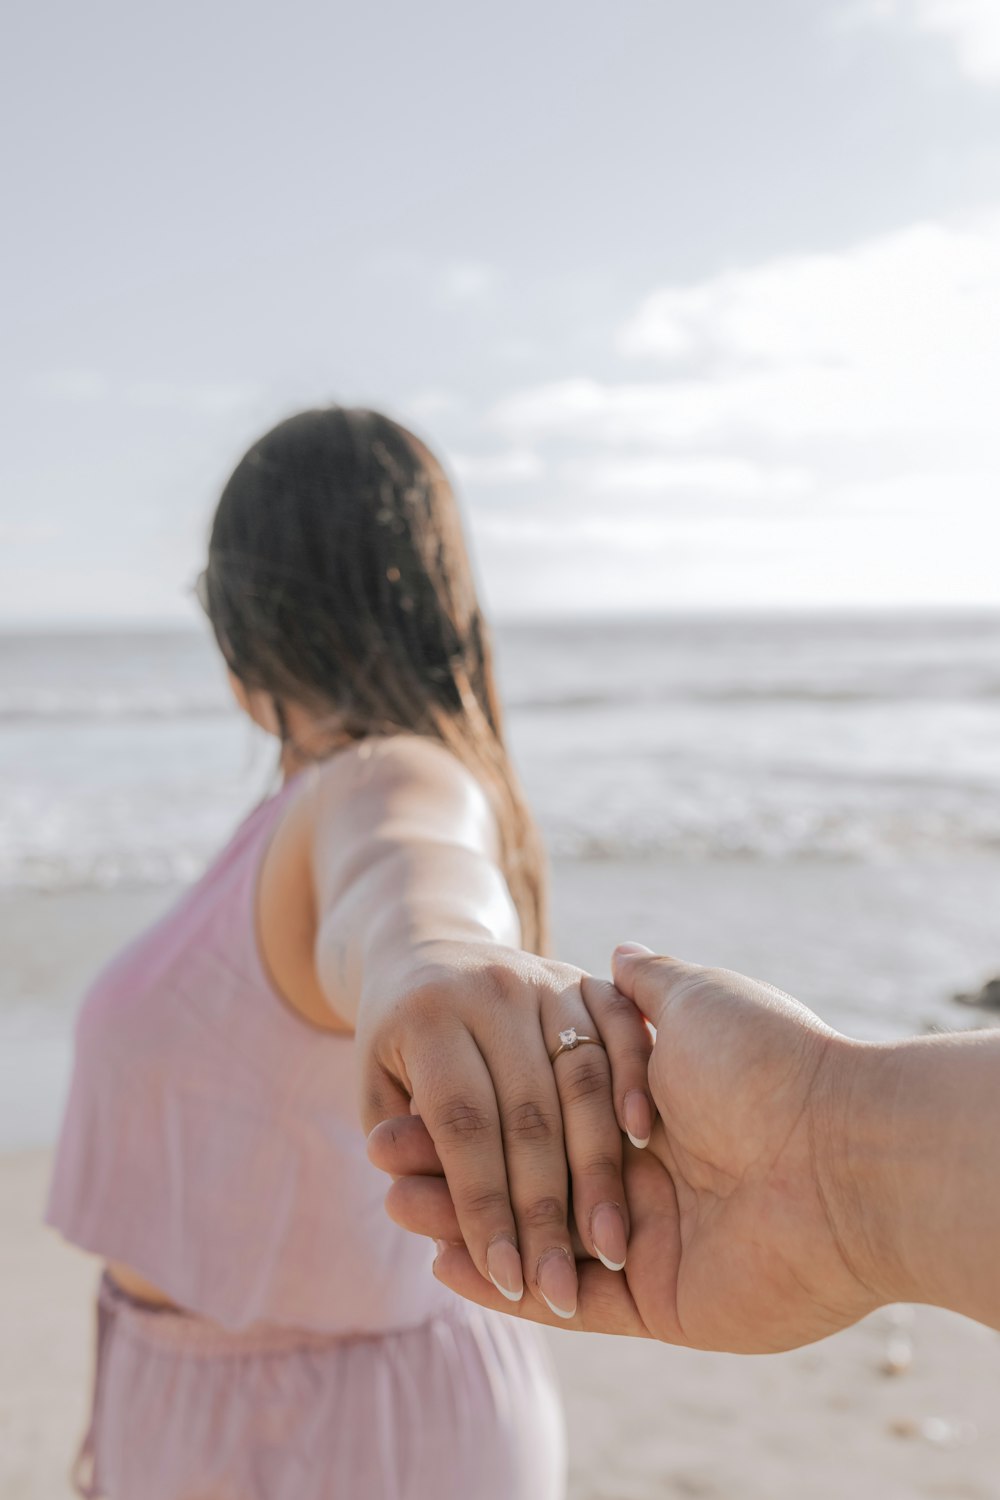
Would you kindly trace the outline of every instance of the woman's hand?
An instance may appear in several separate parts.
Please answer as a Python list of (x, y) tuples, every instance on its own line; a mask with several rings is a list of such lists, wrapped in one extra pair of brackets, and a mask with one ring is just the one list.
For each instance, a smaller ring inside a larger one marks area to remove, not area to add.
[[(569, 1319), (577, 1306), (577, 1279), (570, 1232), (573, 1219), (586, 1250), (619, 1267), (625, 1260), (629, 1223), (621, 1174), (622, 1130), (647, 1139), (654, 1120), (646, 1078), (650, 1039), (641, 1015), (609, 985), (594, 985), (584, 1002), (581, 971), (519, 951), (520, 926), (501, 867), (498, 829), (491, 805), (470, 772), (441, 745), (408, 735), (366, 743), (335, 758), (316, 776), (312, 796), (301, 803), (309, 828), (317, 925), (314, 966), (328, 1006), (356, 1032), (363, 1122), (368, 1132), (382, 1120), (414, 1110), (423, 1118), (435, 1145), (477, 1273), (488, 1276), (505, 1299), (520, 1300), (524, 1283), (553, 1315)], [(551, 1057), (567, 1029), (597, 1039)]]
[[(469, 1269), (477, 1279), (487, 1276), (508, 1306), (522, 1297), (524, 1284), (560, 1320), (577, 1314), (578, 1285), (572, 1226), (575, 1221), (580, 1248), (601, 1260), (612, 1281), (626, 1261), (630, 1214), (622, 1178), (622, 1131), (643, 1145), (650, 1136), (654, 1117), (646, 1077), (651, 1038), (639, 1012), (610, 985), (588, 979), (585, 1000), (581, 971), (500, 945), (482, 942), (428, 941), (411, 950), (392, 981), (361, 1001), (357, 1034), (362, 1066), (362, 1115), (366, 1131), (407, 1110), (422, 1117), (435, 1167), (446, 1180), (457, 1237), (468, 1247)], [(550, 1058), (570, 1029), (601, 1044), (579, 1043)]]
[[(738, 1352), (772, 1352), (823, 1337), (898, 1295), (901, 1287), (882, 1248), (869, 1242), (872, 1219), (860, 1217), (862, 1150), (856, 1163), (845, 1156), (846, 1129), (859, 1088), (885, 1092), (879, 1049), (847, 1042), (786, 994), (738, 975), (620, 949), (615, 962), (616, 981), (658, 1028), (648, 1076), (660, 1115), (647, 1152), (625, 1151), (624, 1176), (631, 1226), (628, 1263), (617, 1278), (595, 1263), (580, 1263), (580, 1304), (574, 1327), (652, 1337), (676, 1344)], [(460, 1243), (465, 1231), (453, 1212), (431, 1146), (418, 1121), (395, 1121), (378, 1131), (369, 1145), (372, 1159), (390, 1173), (426, 1173), (402, 1178), (389, 1190), (389, 1213), (406, 1227), (444, 1241), (435, 1268), (440, 1281), (485, 1306), (502, 1306)], [(541, 1309), (526, 1305), (513, 1311), (537, 1321), (553, 1322)], [(584, 999), (594, 1003), (593, 980), (583, 982)]]

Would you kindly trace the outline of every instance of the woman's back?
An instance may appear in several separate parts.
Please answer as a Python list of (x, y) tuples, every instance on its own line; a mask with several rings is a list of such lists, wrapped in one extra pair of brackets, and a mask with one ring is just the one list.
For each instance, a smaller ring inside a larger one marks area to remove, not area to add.
[(558, 1399), (534, 1331), (462, 1304), (430, 1275), (431, 1246), (395, 1227), (384, 1213), (384, 1178), (368, 1162), (356, 1108), (353, 1038), (309, 1023), (275, 987), (258, 943), (260, 872), (284, 827), (274, 889), (281, 892), (282, 861), (294, 847), (294, 813), (324, 769), (298, 774), (249, 816), (197, 885), (99, 975), (80, 1010), (74, 1078), (57, 1156), (47, 1220), (75, 1243), (129, 1269), (128, 1285), (150, 1283), (173, 1307), (138, 1302), (106, 1275), (99, 1300), (97, 1365), (91, 1426), (75, 1472), (81, 1495), (173, 1500), (224, 1491), (242, 1500), (329, 1500), (348, 1493), (371, 1500), (439, 1500), (442, 1495), (555, 1497), (562, 1492), (562, 1439)]
[[(213, 523), (202, 597), (239, 706), (278, 741), (286, 786), (252, 813), (194, 889), (104, 971), (86, 998), (78, 1025), (76, 1064), (53, 1180), (48, 1220), (110, 1265), (101, 1288), (92, 1420), (77, 1479), (85, 1495), (177, 1500), (223, 1493), (235, 1500), (429, 1500), (460, 1493), (481, 1500), (552, 1500), (562, 1491), (562, 1432), (549, 1366), (533, 1331), (462, 1304), (432, 1278), (430, 1245), (406, 1237), (384, 1214), (385, 1183), (366, 1160), (352, 1029), (380, 1035), (388, 1061), (365, 1045), (364, 1112), (421, 1102), (450, 1042), (465, 1050), (458, 1085), (492, 1093), (490, 1061), (520, 1084), (530, 1049), (534, 1086), (558, 1108), (545, 1039), (570, 1024), (593, 1031), (575, 973), (502, 947), (520, 937), (533, 947), (544, 934), (544, 872), (531, 821), (507, 757), (488, 647), (453, 495), (441, 468), (418, 440), (379, 414), (328, 409), (285, 421), (250, 448), (224, 489)], [(486, 1270), (512, 1296), (521, 1295), (523, 1259), (543, 1296), (566, 1317), (575, 1301), (562, 1136), (555, 1133), (521, 1192), (560, 1204), (555, 1223), (525, 1220), (518, 1246), (501, 1153), (493, 1150), (467, 1174), (498, 1179), (473, 1205)], [(476, 974), (497, 961), (519, 978), (509, 1006), (484, 1008)], [(598, 1141), (605, 1161), (620, 1145), (607, 1072)], [(604, 1175), (600, 1190), (620, 1202), (620, 1177)]]
[(77, 1029), (77, 1063), (51, 1194), (48, 1221), (82, 1247), (128, 1265), (178, 1305), (233, 1330), (266, 1323), (329, 1333), (369, 1332), (411, 1326), (434, 1314), (449, 1297), (430, 1276), (430, 1247), (397, 1229), (383, 1212), (384, 1177), (368, 1164), (357, 1112), (352, 1039), (311, 1026), (275, 988), (258, 948), (256, 900), (262, 862), (285, 815), (321, 768), (296, 776), (250, 815), (198, 884), (148, 932), (140, 936), (97, 978), (82, 1008)]

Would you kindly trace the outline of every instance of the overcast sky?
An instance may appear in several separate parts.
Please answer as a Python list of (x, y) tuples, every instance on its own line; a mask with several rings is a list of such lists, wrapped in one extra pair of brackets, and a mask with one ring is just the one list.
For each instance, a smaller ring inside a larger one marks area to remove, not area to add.
[(457, 474), (488, 599), (503, 614), (682, 607), (1000, 602), (1000, 0), (558, 0), (344, 4), (332, 1), (38, 4), (18, 7), (0, 67), (8, 303), (0, 360), (7, 434), (0, 457), (0, 621), (187, 619), (212, 503), (229, 469), (256, 434), (299, 406), (332, 400), (377, 404), (419, 427)]

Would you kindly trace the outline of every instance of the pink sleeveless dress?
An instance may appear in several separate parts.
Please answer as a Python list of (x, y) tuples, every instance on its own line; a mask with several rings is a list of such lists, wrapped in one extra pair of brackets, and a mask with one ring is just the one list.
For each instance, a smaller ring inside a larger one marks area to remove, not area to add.
[(99, 1298), (97, 1363), (91, 1426), (76, 1468), (79, 1493), (115, 1500), (527, 1500), (555, 1500), (565, 1492), (562, 1420), (547, 1355), (534, 1329), (459, 1301), (430, 1274), (433, 1246), (394, 1227), (383, 1209), (386, 1179), (369, 1164), (355, 1106), (354, 1041), (312, 1028), (281, 1000), (265, 972), (255, 936), (255, 891), (263, 854), (299, 778), (253, 812), (196, 886), (154, 927), (124, 950), (99, 977), (84, 1001), (77, 1025), (75, 1067), (55, 1164), (46, 1221), (83, 1249), (128, 1265), (186, 1311), (156, 1310), (133, 1302), (105, 1277)]

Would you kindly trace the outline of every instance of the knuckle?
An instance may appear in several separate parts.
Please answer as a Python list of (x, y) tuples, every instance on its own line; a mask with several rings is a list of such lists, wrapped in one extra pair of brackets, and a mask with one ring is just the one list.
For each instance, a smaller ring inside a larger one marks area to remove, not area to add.
[(641, 1020), (638, 1010), (634, 1002), (610, 984), (601, 993), (598, 1009), (611, 1020)]
[(371, 1120), (375, 1119), (381, 1121), (386, 1115), (384, 1092), (377, 1086), (367, 1086), (364, 1091), (363, 1098), (363, 1112), (365, 1120)]
[(536, 1230), (562, 1226), (566, 1220), (566, 1204), (555, 1196), (544, 1196), (534, 1200), (520, 1211), (520, 1219), (526, 1228)]
[(511, 971), (498, 961), (489, 961), (476, 971), (477, 1005), (490, 1010), (504, 1008), (510, 1004), (512, 980)]
[(514, 1105), (508, 1112), (505, 1119), (505, 1128), (509, 1137), (517, 1142), (545, 1144), (553, 1139), (556, 1133), (557, 1125), (555, 1117), (535, 1101), (527, 1100)]
[(510, 1212), (509, 1200), (506, 1193), (503, 1189), (479, 1186), (468, 1189), (460, 1195), (460, 1210), (471, 1217), (491, 1220), (502, 1217), (509, 1222)]
[(572, 1069), (567, 1069), (560, 1090), (563, 1101), (568, 1104), (585, 1102), (597, 1096), (610, 1092), (610, 1083), (607, 1065), (600, 1059), (581, 1061)]
[(652, 1047), (652, 1040), (646, 1032), (643, 1037), (638, 1037), (617, 1050), (612, 1060), (616, 1070), (628, 1075), (635, 1074), (641, 1079), (643, 1085), (645, 1084)]
[(621, 1056), (647, 1049), (651, 1042), (646, 1020), (632, 1001), (625, 999), (621, 1008), (609, 1016), (602, 1016), (602, 1027), (607, 1037), (609, 1054)]
[(621, 1171), (621, 1163), (620, 1156), (614, 1156), (605, 1152), (597, 1152), (587, 1156), (580, 1166), (574, 1169), (574, 1176), (584, 1176), (590, 1178), (619, 1178)]
[(447, 1002), (449, 980), (443, 976), (424, 974), (408, 986), (401, 994), (397, 1003), (397, 1009), (403, 1012), (408, 1022), (421, 1030), (427, 1030), (440, 1019)]
[(440, 1138), (454, 1142), (479, 1142), (489, 1134), (493, 1123), (488, 1112), (470, 1100), (461, 1098), (445, 1101), (436, 1112), (434, 1119), (435, 1132)]
[(362, 1107), (368, 1119), (377, 1120), (398, 1116), (400, 1112), (399, 1096), (400, 1082), (380, 1063), (376, 1063), (371, 1069), (367, 1070), (362, 1088)]

